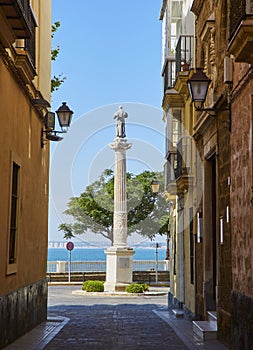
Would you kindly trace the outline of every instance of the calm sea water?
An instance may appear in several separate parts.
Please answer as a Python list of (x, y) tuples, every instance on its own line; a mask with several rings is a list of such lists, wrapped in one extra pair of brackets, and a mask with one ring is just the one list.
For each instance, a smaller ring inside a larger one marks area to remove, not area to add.
[[(82, 249), (74, 248), (71, 252), (71, 261), (106, 261), (106, 256), (104, 252), (105, 249), (97, 248), (91, 248), (87, 249), (83, 248)], [(48, 248), (48, 262), (57, 261), (68, 261), (69, 257), (68, 249), (62, 248)], [(136, 248), (133, 256), (133, 260), (156, 260), (156, 252), (155, 248), (153, 249), (141, 249)], [(158, 260), (165, 260), (166, 252), (164, 248), (158, 248)]]

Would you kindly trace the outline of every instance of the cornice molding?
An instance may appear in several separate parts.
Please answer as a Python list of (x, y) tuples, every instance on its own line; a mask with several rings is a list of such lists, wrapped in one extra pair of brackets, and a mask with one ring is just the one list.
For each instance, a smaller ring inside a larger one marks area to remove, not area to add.
[(163, 0), (162, 7), (161, 7), (159, 19), (162, 20), (163, 20), (164, 15), (167, 5), (167, 0)]
[(179, 92), (172, 88), (173, 89), (168, 89), (166, 90), (163, 98), (162, 107), (165, 111), (166, 110), (171, 107), (183, 107), (184, 105), (184, 101), (183, 97)]
[[(13, 60), (8, 53), (3, 45), (0, 42), (0, 57), (7, 68), (23, 92), (30, 101), (35, 98), (35, 92), (39, 93), (35, 88), (31, 80), (28, 85), (27, 81), (27, 74), (32, 73), (28, 71), (26, 72), (21, 72), (20, 67), (16, 66)], [(39, 119), (43, 122), (44, 119), (42, 114), (36, 107), (35, 109)]]
[(203, 6), (204, 2), (203, 0), (194, 0), (191, 8), (191, 11), (198, 17), (200, 13)]
[(175, 83), (175, 90), (177, 90), (180, 95), (181, 93), (184, 97), (184, 99), (187, 99), (189, 96), (189, 90), (187, 84), (187, 82), (190, 76), (190, 71), (187, 71), (183, 72), (179, 72)]

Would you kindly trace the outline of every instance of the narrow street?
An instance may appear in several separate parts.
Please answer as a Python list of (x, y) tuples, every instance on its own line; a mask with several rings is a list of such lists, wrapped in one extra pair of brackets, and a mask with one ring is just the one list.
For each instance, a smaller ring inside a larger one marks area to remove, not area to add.
[(110, 350), (122, 348), (132, 350), (142, 349), (149, 350), (159, 348), (159, 350), (172, 349), (187, 349), (187, 348), (172, 329), (152, 311), (166, 308), (167, 299), (167, 295), (159, 296), (122, 297), (80, 296), (70, 294), (69, 288), (63, 287), (49, 287), (49, 316), (61, 316), (70, 318), (69, 322), (53, 340), (47, 345), (46, 350), (63, 349), (106, 349)]
[(69, 349), (71, 348), (77, 350), (81, 349), (96, 350), (100, 349), (107, 350), (121, 349), (132, 350), (153, 350), (157, 349), (161, 350), (212, 349), (227, 349), (216, 340), (209, 341), (204, 343), (193, 335), (191, 322), (184, 320), (177, 320), (170, 314), (167, 308), (167, 294), (163, 295), (141, 296), (130, 296), (80, 295), (72, 294), (72, 292), (80, 290), (81, 286), (49, 286), (48, 317), (55, 318), (60, 317), (69, 318), (68, 322), (44, 349), (48, 350)]
[(176, 318), (167, 308), (167, 288), (151, 288), (151, 295), (144, 295), (108, 294), (103, 293), (95, 294), (81, 294), (81, 285), (60, 285), (56, 286), (49, 286), (48, 313), (48, 321), (41, 324), (10, 345), (4, 350), (57, 350), (61, 349), (86, 350), (116, 350), (121, 349), (130, 350), (220, 350), (228, 349), (216, 340), (201, 341), (193, 332), (191, 322), (182, 318)]

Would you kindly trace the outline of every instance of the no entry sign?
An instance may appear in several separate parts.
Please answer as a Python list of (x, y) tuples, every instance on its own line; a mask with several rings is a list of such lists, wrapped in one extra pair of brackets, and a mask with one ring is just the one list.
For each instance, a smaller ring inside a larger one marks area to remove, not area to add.
[(72, 242), (68, 242), (66, 245), (67, 250), (71, 251), (72, 250), (74, 249), (74, 243)]

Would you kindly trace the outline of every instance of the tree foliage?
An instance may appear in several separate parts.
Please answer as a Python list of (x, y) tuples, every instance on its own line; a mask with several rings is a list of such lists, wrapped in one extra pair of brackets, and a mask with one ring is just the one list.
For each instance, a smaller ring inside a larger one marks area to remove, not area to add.
[[(113, 243), (113, 223), (114, 175), (112, 170), (106, 169), (101, 175), (98, 180), (86, 187), (85, 191), (78, 197), (72, 197), (68, 204), (68, 208), (64, 213), (73, 217), (73, 223), (64, 223), (59, 226), (59, 230), (64, 231), (64, 238), (69, 239), (76, 235), (85, 233), (89, 231), (99, 234), (108, 239)], [(151, 190), (151, 182), (155, 176), (160, 183), (160, 193), (163, 193), (163, 183), (162, 174), (148, 171), (144, 171), (143, 173), (136, 175), (127, 172), (127, 180), (128, 234), (130, 235), (135, 232), (145, 237), (154, 238), (156, 234), (162, 235), (167, 233), (168, 225), (168, 207), (165, 199), (162, 194), (155, 196)]]
[[(51, 93), (58, 90), (59, 88), (63, 83), (66, 79), (66, 77), (63, 77), (63, 73), (62, 73), (57, 76), (58, 75), (54, 75), (51, 79)], [(52, 48), (51, 51), (51, 61), (56, 61), (60, 51), (60, 48), (58, 44), (56, 47), (57, 48)], [(51, 38), (54, 38), (54, 36), (57, 30), (60, 26), (60, 22), (58, 21), (56, 21), (56, 22), (52, 24), (51, 31)]]

